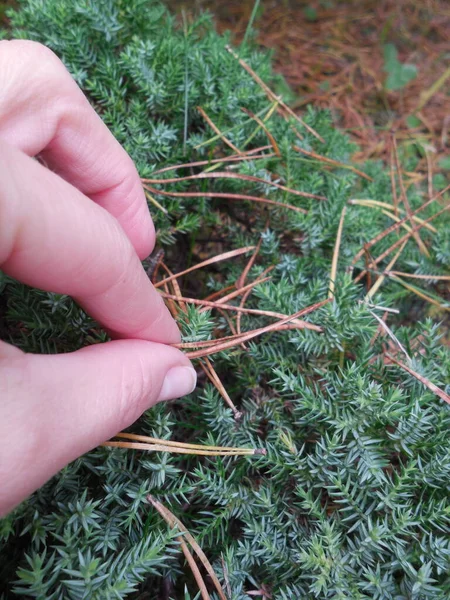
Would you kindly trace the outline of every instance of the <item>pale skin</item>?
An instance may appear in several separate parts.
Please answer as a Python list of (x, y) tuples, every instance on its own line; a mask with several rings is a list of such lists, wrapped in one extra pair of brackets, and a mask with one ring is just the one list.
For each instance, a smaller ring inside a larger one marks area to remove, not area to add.
[(157, 402), (180, 397), (192, 391), (196, 382), (195, 371), (187, 357), (170, 345), (181, 340), (178, 327), (145, 273), (140, 261), (152, 251), (155, 239), (154, 229), (136, 169), (132, 161), (103, 123), (58, 58), (41, 44), (27, 41), (1, 41), (0, 46), (0, 270), (26, 284), (50, 291), (70, 295), (112, 334), (113, 341), (84, 348), (72, 353), (57, 355), (28, 354), (0, 340), (0, 516), (5, 515), (67, 464), (130, 425), (146, 410)]

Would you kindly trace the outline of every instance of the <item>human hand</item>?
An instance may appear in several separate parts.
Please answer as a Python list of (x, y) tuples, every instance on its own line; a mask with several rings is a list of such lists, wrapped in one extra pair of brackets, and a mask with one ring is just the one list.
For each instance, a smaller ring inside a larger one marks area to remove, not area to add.
[[(188, 359), (178, 350), (166, 344), (179, 341), (179, 332), (175, 322), (143, 270), (140, 260), (150, 253), (154, 244), (154, 231), (137, 172), (131, 160), (96, 114), (59, 59), (42, 45), (27, 41), (1, 41), (0, 46), (0, 269), (29, 285), (53, 292), (71, 295), (92, 316), (104, 325), (118, 340), (85, 348), (69, 354), (32, 356), (0, 340), (0, 515), (5, 514), (69, 462), (128, 426), (153, 404), (190, 393), (195, 386), (196, 375)], [(40, 154), (49, 169), (31, 157)]]

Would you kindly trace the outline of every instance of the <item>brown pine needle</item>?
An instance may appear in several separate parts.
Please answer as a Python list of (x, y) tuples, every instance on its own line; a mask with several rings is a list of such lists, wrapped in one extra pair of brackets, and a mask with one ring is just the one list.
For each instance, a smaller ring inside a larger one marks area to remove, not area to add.
[[(214, 301), (218, 308), (220, 304), (224, 304), (238, 296), (242, 295), (246, 291), (249, 289), (253, 289), (256, 286), (271, 280), (271, 277), (268, 277), (255, 281), (239, 289), (235, 289), (233, 285), (232, 287), (233, 291), (222, 297)], [(211, 307), (206, 307), (202, 309), (200, 311), (201, 313)]]
[(327, 164), (341, 168), (349, 170), (369, 181), (373, 181), (373, 179), (365, 173), (357, 169), (353, 166), (329, 158), (316, 153), (312, 151), (308, 151), (295, 145), (293, 147), (296, 151), (312, 158), (321, 162), (327, 163)]
[(280, 106), (287, 112), (289, 116), (293, 117), (294, 119), (304, 127), (315, 137), (320, 141), (324, 144), (325, 142), (324, 138), (317, 133), (313, 128), (308, 125), (287, 105), (281, 100), (280, 101)]
[(226, 287), (211, 294), (204, 299), (207, 301), (215, 301), (219, 298), (224, 294), (230, 291), (235, 289), (235, 285), (230, 285)]
[[(172, 345), (177, 348), (184, 350), (189, 349), (210, 348), (220, 343), (231, 340), (235, 340), (236, 344), (243, 345), (240, 341), (243, 335), (250, 332), (242, 332), (231, 335), (213, 339), (193, 342), (184, 342)], [(295, 322), (278, 326), (277, 331), (302, 329), (307, 328), (297, 324), (294, 324), (298, 321)], [(318, 330), (322, 331), (321, 327), (314, 331)], [(299, 320), (300, 324), (304, 322)], [(255, 329), (250, 331), (256, 331)]]
[[(394, 243), (386, 250), (374, 261), (374, 265), (378, 264), (391, 253), (406, 240), (409, 240), (412, 235), (412, 231), (399, 238), (395, 243)], [(450, 204), (439, 211), (430, 217), (422, 223), (412, 228), (417, 230), (424, 226), (429, 222), (437, 217), (444, 212), (450, 208)], [(355, 283), (359, 282), (366, 274), (368, 271), (364, 270), (354, 279)], [(398, 223), (394, 224), (398, 226)]]
[(450, 396), (445, 392), (429, 380), (423, 376), (413, 370), (409, 367), (399, 361), (387, 352), (386, 357), (398, 366), (411, 375), (419, 381), (432, 392), (438, 396), (447, 403), (450, 404)]
[[(434, 233), (438, 233), (435, 227), (416, 216), (413, 216), (413, 220), (417, 223), (419, 224), (423, 224), (425, 228)], [(397, 216), (392, 213), (388, 210), (382, 210), (383, 215), (384, 214), (393, 220), (397, 222), (401, 221), (400, 217)], [(411, 228), (404, 223), (403, 222), (402, 227), (406, 230), (411, 232)], [(403, 212), (400, 209), (399, 212)]]
[[(236, 325), (237, 333), (240, 334), (242, 333), (241, 326), (242, 312), (238, 312), (236, 319)], [(244, 294), (241, 300), (240, 304), (240, 308), (244, 308), (245, 307), (245, 303), (252, 290), (247, 290)]]
[[(272, 116), (275, 111), (280, 109), (279, 108), (280, 99), (277, 97), (271, 106), (269, 110), (264, 116), (262, 120), (265, 125)], [(255, 129), (244, 142), (243, 146), (246, 147), (258, 133), (261, 128), (259, 124)], [(260, 115), (255, 115), (258, 116)]]
[(212, 580), (221, 600), (227, 600), (223, 591), (220, 583), (208, 559), (194, 538), (180, 520), (168, 509), (160, 502), (155, 499), (152, 495), (148, 495), (147, 499), (169, 525), (170, 527), (175, 528), (175, 525), (183, 534), (183, 539), (190, 544), (193, 550), (200, 560)]
[[(247, 299), (251, 293), (253, 288), (246, 290), (241, 300), (240, 304), (240, 308), (244, 308)], [(236, 320), (236, 327), (238, 334), (241, 334), (241, 322), (242, 312), (238, 312)], [(267, 273), (271, 271), (276, 267), (270, 266), (263, 271), (257, 278), (255, 281), (259, 281), (263, 279)]]
[(199, 263), (180, 272), (168, 277), (163, 280), (156, 283), (153, 285), (157, 288), (161, 287), (163, 284), (173, 280), (174, 279), (180, 277), (193, 271), (215, 263), (230, 259), (235, 257), (246, 253), (254, 249), (254, 245), (241, 248), (237, 249), (220, 254)]
[(370, 252), (366, 249), (365, 248), (365, 253), (364, 257), (365, 261), (365, 265), (367, 274), (367, 279), (366, 286), (368, 290), (372, 287), (372, 271), (371, 267), (373, 260), (373, 258)]
[[(355, 265), (358, 260), (364, 255), (365, 250), (370, 248), (386, 236), (400, 228), (402, 224), (409, 220), (408, 215), (383, 231), (369, 241), (365, 243), (363, 248), (358, 252), (352, 261), (352, 265)], [(450, 183), (449, 185), (415, 210), (411, 215), (413, 216), (419, 213), (445, 193), (450, 189)], [(420, 229), (424, 224), (429, 222), (444, 211), (450, 207), (446, 206), (442, 211), (440, 211), (431, 217), (425, 220), (423, 224), (421, 224), (417, 227), (413, 227), (413, 229)]]
[(200, 591), (203, 600), (211, 600), (205, 584), (194, 558), (188, 548), (186, 544), (180, 535), (177, 540), (180, 544), (183, 553), (190, 567), (192, 572)]
[(236, 288), (240, 289), (244, 287), (246, 278), (255, 261), (260, 249), (262, 243), (262, 239), (261, 237), (256, 246), (253, 254), (250, 258), (242, 273), (236, 282)]
[[(365, 300), (367, 303), (371, 300), (382, 284), (385, 278), (386, 274), (381, 274), (366, 295)], [(388, 271), (393, 267), (403, 251), (406, 245), (407, 239), (401, 246), (399, 250), (387, 266), (386, 271)]]
[(201, 107), (197, 107), (198, 111), (204, 119), (225, 144), (231, 148), (236, 154), (243, 154), (230, 140), (228, 140), (225, 136), (213, 122), (211, 119)]
[(168, 440), (160, 439), (138, 434), (121, 432), (116, 435), (115, 437), (125, 441), (108, 441), (101, 445), (116, 448), (130, 448), (136, 450), (146, 450), (149, 452), (170, 452), (178, 454), (197, 454), (200, 456), (244, 456), (265, 455), (267, 451), (263, 448), (240, 448), (220, 446), (209, 446), (198, 444), (189, 444)]
[(182, 342), (174, 345), (174, 347), (182, 350), (191, 349), (205, 348), (214, 346), (221, 342), (231, 340), (239, 340), (242, 334), (232, 334), (234, 335), (224, 336), (224, 337), (207, 340), (202, 340), (191, 342)]
[[(208, 165), (219, 163), (248, 161), (274, 157), (275, 153), (263, 154), (252, 154), (252, 151), (245, 154), (246, 155), (233, 156), (216, 159), (197, 161), (189, 163), (180, 164), (167, 167), (157, 170), (153, 172), (154, 175), (181, 169), (185, 169), (200, 166), (210, 166)], [(270, 144), (257, 149), (259, 152), (271, 148)]]
[(213, 384), (215, 386), (219, 393), (231, 409), (233, 412), (235, 420), (239, 420), (242, 416), (242, 414), (237, 408), (232, 401), (215, 370), (208, 357), (205, 357), (204, 362), (200, 361), (200, 365), (203, 370)]
[(150, 503), (159, 513), (166, 522), (172, 527), (177, 526), (180, 531), (184, 534), (183, 537), (192, 547), (192, 549), (198, 557), (212, 580), (221, 600), (227, 600), (221, 586), (216, 574), (205, 554), (196, 541), (183, 524), (172, 512), (152, 496), (148, 494), (147, 499)]
[(422, 290), (412, 285), (407, 283), (400, 278), (395, 275), (391, 275), (391, 278), (396, 281), (401, 285), (416, 295), (426, 301), (436, 306), (445, 311), (450, 311), (450, 307), (446, 307), (434, 298), (428, 295)]
[[(267, 145), (259, 147), (248, 150), (247, 149), (245, 153), (246, 154), (241, 157), (242, 159), (249, 158), (253, 155), (263, 151), (271, 149), (271, 145)], [(270, 116), (270, 110), (268, 114), (264, 117), (264, 121), (266, 121), (268, 117), (269, 114)], [(232, 155), (228, 158), (238, 158), (237, 156), (233, 155)], [(223, 161), (225, 159), (217, 159), (217, 162)], [(270, 156), (268, 155), (262, 155), (263, 157), (266, 156)]]
[(159, 194), (165, 196), (186, 198), (184, 197), (217, 198), (221, 198), (233, 200), (243, 200), (266, 204), (295, 211), (304, 214), (308, 214), (308, 211), (302, 208), (293, 205), (255, 196), (239, 194), (219, 192), (169, 192), (156, 189), (144, 184), (144, 188), (155, 194)]
[(327, 200), (324, 196), (317, 195), (310, 193), (292, 189), (272, 181), (269, 181), (258, 177), (225, 171), (224, 172), (202, 173), (183, 177), (166, 179), (142, 179), (141, 181), (146, 184), (161, 184), (176, 183), (186, 181), (204, 179), (235, 179), (263, 184), (265, 185), (272, 186), (297, 196), (321, 200)]
[[(385, 328), (381, 325), (379, 325), (374, 335), (370, 341), (370, 346), (372, 347), (379, 336), (385, 332)], [(386, 325), (386, 321), (388, 317), (388, 313), (386, 312), (385, 312), (382, 318), (383, 321)]]
[(155, 206), (165, 214), (167, 215), (168, 213), (167, 209), (166, 209), (151, 195), (147, 189), (144, 189), (144, 193), (147, 199)]
[(428, 196), (430, 199), (433, 195), (433, 176), (432, 163), (430, 155), (430, 152), (426, 151), (425, 156), (426, 154), (427, 170), (428, 194)]
[(373, 238), (369, 241), (364, 243), (363, 247), (358, 252), (353, 259), (351, 263), (353, 267), (358, 261), (366, 252), (368, 250), (377, 243), (386, 237), (386, 236), (400, 228), (402, 224), (408, 220), (408, 217), (406, 217), (393, 224), (383, 231), (378, 234)]
[[(256, 153), (256, 150), (261, 151), (268, 149), (272, 149), (271, 145), (267, 145), (269, 146), (264, 146), (259, 148), (246, 151), (246, 153), (241, 155), (241, 161), (246, 160), (252, 160), (252, 155)], [(226, 160), (216, 159), (214, 164), (212, 164), (205, 169), (203, 173), (209, 173), (221, 168), (226, 162)], [(277, 156), (273, 153), (265, 154), (261, 155), (260, 158), (273, 157)], [(244, 148), (248, 143), (248, 139), (243, 144)], [(230, 158), (236, 159), (236, 156), (231, 156)], [(233, 169), (233, 166), (230, 166), (229, 169)]]
[[(392, 213), (387, 211), (391, 211), (394, 207), (391, 205), (385, 202), (369, 199), (352, 199), (348, 201), (348, 204), (365, 206), (374, 208), (378, 208), (377, 207), (386, 209), (386, 213), (383, 213), (397, 221), (399, 220), (398, 215), (392, 216)], [(431, 224), (428, 223), (424, 225), (426, 229), (434, 233), (437, 233), (437, 229)], [(413, 218), (416, 223), (424, 223), (424, 220), (414, 215)], [(397, 213), (404, 213), (404, 211), (397, 207)]]
[[(268, 277), (264, 277), (260, 279), (254, 281), (238, 289), (236, 289), (232, 292), (223, 297), (218, 300), (218, 304), (225, 303), (234, 298), (242, 294), (248, 290), (252, 290), (257, 286), (261, 284), (271, 280), (273, 278), (270, 276)], [(272, 266), (271, 270), (275, 267)]]
[(268, 326), (248, 332), (244, 333), (235, 340), (231, 340), (223, 343), (219, 342), (214, 347), (186, 353), (186, 356), (191, 359), (200, 358), (214, 354), (233, 347), (243, 342), (248, 341), (265, 333), (276, 331), (280, 326), (288, 323), (300, 317), (310, 313), (322, 307), (331, 300), (327, 299), (301, 310), (296, 313)]
[(154, 251), (148, 259), (148, 264), (146, 272), (149, 278), (152, 283), (157, 277), (161, 263), (163, 259), (165, 254), (164, 250), (161, 249)]
[[(172, 300), (174, 299), (169, 299), (167, 303), (168, 305), (169, 310), (173, 318), (177, 321), (179, 317), (179, 310), (177, 304)], [(165, 283), (163, 286), (164, 290), (164, 293), (169, 294), (169, 289), (168, 284)]]
[[(377, 305), (370, 302), (366, 304), (371, 308), (378, 310), (384, 311), (385, 313), (398, 314), (401, 312), (398, 309), (390, 308), (383, 306)], [(359, 303), (362, 303), (362, 300), (358, 300)]]
[(231, 47), (227, 45), (226, 48), (238, 61), (241, 66), (245, 69), (264, 91), (270, 100), (279, 102), (280, 109), (282, 109), (295, 119), (313, 135), (323, 143), (326, 141), (312, 128), (308, 125), (273, 92), (243, 59), (241, 59)]
[(416, 274), (408, 273), (397, 271), (392, 271), (387, 268), (385, 273), (388, 275), (396, 275), (402, 277), (414, 278), (418, 279), (444, 281), (450, 281), (450, 276), (443, 276), (423, 274)]
[[(397, 145), (396, 139), (393, 133), (392, 139), (394, 158), (395, 162), (400, 186), (401, 198), (406, 211), (407, 215), (412, 227), (414, 228), (411, 209), (407, 195), (403, 179), (401, 167), (398, 154)], [(419, 232), (413, 230), (413, 236), (417, 243), (422, 253), (429, 257), (430, 255), (428, 250), (421, 238)]]
[(251, 455), (258, 454), (265, 454), (265, 449), (257, 449), (233, 447), (228, 447), (205, 445), (193, 444), (157, 438), (125, 432), (117, 433), (115, 437), (136, 442), (141, 442), (148, 445), (163, 445), (167, 447), (171, 447), (181, 451), (186, 449), (215, 452), (225, 452), (223, 453), (237, 452)]
[(291, 124), (291, 128), (292, 130), (298, 138), (302, 141), (304, 140), (304, 137), (293, 124), (292, 126)]
[(413, 234), (413, 230), (419, 230), (423, 227), (425, 227), (433, 220), (442, 214), (450, 208), (450, 204), (449, 204), (428, 218), (412, 228), (412, 230), (403, 236), (381, 255), (375, 261), (377, 265), (381, 261), (389, 254), (405, 240), (409, 239)]
[(279, 157), (281, 157), (281, 153), (277, 144), (273, 136), (267, 127), (263, 120), (262, 120), (256, 115), (251, 111), (245, 108), (242, 108), (243, 113), (244, 112), (258, 123), (258, 124), (264, 131), (270, 142), (275, 154)]
[[(207, 145), (211, 144), (221, 138), (217, 134), (193, 147), (195, 151)], [(226, 128), (222, 133), (228, 133), (233, 130), (241, 127), (245, 124), (252, 122), (250, 118), (245, 122), (236, 124), (232, 126)], [(269, 106), (268, 108), (266, 107), (257, 113), (259, 116), (272, 111), (274, 106)], [(248, 144), (248, 139), (243, 145), (244, 147)], [(276, 105), (279, 103), (275, 103), (275, 107)]]
[(385, 321), (380, 318), (377, 314), (370, 310), (369, 311), (373, 317), (377, 320), (381, 327), (388, 335), (403, 353), (404, 353), (408, 360), (410, 360), (410, 358), (406, 350), (392, 331), (385, 322)]
[[(220, 135), (216, 134), (193, 147), (195, 151), (199, 149), (204, 147), (202, 146), (207, 146), (220, 139)], [(262, 116), (265, 112), (264, 122), (267, 120), (267, 114), (271, 114), (277, 106), (279, 102), (275, 102), (270, 106), (265, 108), (258, 112), (258, 116)], [(245, 125), (251, 122), (251, 119), (247, 119), (244, 123), (239, 123), (226, 128), (222, 133), (228, 133)], [(249, 142), (249, 139), (253, 139), (256, 133), (252, 133), (243, 144), (244, 149)], [(247, 151), (246, 154), (250, 154), (250, 151)], [(252, 150), (253, 153), (257, 150)]]
[(213, 451), (201, 449), (197, 450), (181, 447), (168, 446), (167, 444), (151, 444), (138, 442), (116, 441), (109, 441), (102, 444), (102, 446), (108, 447), (129, 449), (136, 450), (141, 450), (149, 452), (163, 452), (179, 454), (202, 456), (210, 456), (214, 457), (221, 456), (248, 456), (264, 454), (266, 453), (260, 449), (251, 450), (250, 452), (245, 449), (235, 450), (231, 450)]
[(395, 215), (398, 215), (398, 198), (396, 186), (395, 171), (395, 165), (393, 148), (391, 143), (390, 162), (390, 169), (391, 187), (394, 210)]
[(334, 298), (335, 284), (337, 272), (338, 260), (341, 241), (342, 235), (343, 225), (346, 213), (347, 206), (344, 206), (342, 210), (337, 233), (334, 251), (333, 254), (330, 276), (329, 292), (328, 297), (330, 299)]
[[(237, 335), (237, 331), (231, 317), (229, 313), (224, 310), (219, 309), (218, 307), (217, 309), (219, 313), (226, 321), (229, 327), (232, 334), (233, 335)], [(242, 348), (245, 349), (244, 345), (242, 343)]]
[(420, 97), (419, 102), (414, 112), (420, 111), (439, 90), (446, 82), (450, 77), (450, 66), (434, 83), (431, 87), (421, 93)]
[(161, 265), (168, 275), (173, 278), (170, 282), (172, 286), (180, 308), (184, 312), (188, 311), (185, 305), (182, 300), (182, 295), (177, 279), (168, 267), (161, 261)]
[[(282, 313), (257, 309), (251, 309), (233, 305), (226, 304), (219, 301), (213, 302), (193, 298), (183, 297), (180, 299), (174, 295), (161, 292), (161, 295), (165, 298), (175, 300), (181, 300), (186, 303), (213, 308), (227, 310), (249, 314), (271, 317), (279, 319), (284, 319), (288, 317)], [(295, 318), (294, 323), (299, 328), (305, 328), (317, 331), (323, 331), (320, 327)], [(183, 344), (178, 344), (174, 347), (183, 348), (187, 347)], [(236, 336), (230, 336), (234, 338)]]

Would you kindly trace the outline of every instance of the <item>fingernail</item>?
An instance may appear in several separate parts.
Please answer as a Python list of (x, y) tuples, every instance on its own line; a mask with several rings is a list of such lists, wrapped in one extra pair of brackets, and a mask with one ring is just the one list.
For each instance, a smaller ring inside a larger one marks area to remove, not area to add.
[(195, 370), (190, 367), (173, 367), (166, 375), (157, 401), (163, 401), (182, 397), (190, 393), (195, 389), (197, 381), (197, 375)]

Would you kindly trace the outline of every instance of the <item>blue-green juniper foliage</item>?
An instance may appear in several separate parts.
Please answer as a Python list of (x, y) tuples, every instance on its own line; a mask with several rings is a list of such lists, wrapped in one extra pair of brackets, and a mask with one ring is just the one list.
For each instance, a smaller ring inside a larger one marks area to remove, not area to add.
[[(204, 379), (192, 397), (150, 410), (132, 430), (140, 433), (196, 443), (267, 448), (267, 456), (244, 458), (205, 458), (100, 448), (69, 465), (0, 524), (0, 586), (3, 600), (20, 596), (41, 599), (195, 598), (198, 591), (174, 533), (145, 500), (149, 492), (171, 509), (197, 539), (223, 583), (226, 571), (233, 600), (256, 598), (248, 593), (264, 586), (274, 600), (309, 599), (443, 600), (450, 597), (450, 408), (412, 376), (382, 358), (386, 346), (396, 355), (398, 344), (382, 330), (373, 314), (383, 317), (384, 311), (364, 303), (367, 279), (356, 285), (346, 269), (363, 244), (393, 223), (380, 209), (349, 204), (341, 240), (335, 301), (307, 317), (324, 331), (289, 330), (273, 333), (213, 357), (216, 370), (243, 416), (238, 424), (214, 387)], [(264, 117), (271, 105), (263, 90), (224, 48), (230, 39), (217, 35), (208, 17), (178, 25), (161, 4), (147, 0), (23, 0), (3, 36), (29, 38), (46, 43), (62, 59), (103, 119), (133, 158), (142, 177), (152, 177), (155, 170), (170, 165), (225, 156), (232, 152), (220, 139), (194, 149), (214, 134), (196, 110), (200, 105), (234, 145), (241, 149), (257, 125), (242, 108)], [(246, 306), (289, 314), (327, 297), (332, 257), (341, 211), (351, 198), (391, 201), (390, 175), (384, 165), (374, 161), (362, 166), (371, 182), (346, 169), (332, 168), (293, 150), (293, 144), (348, 164), (355, 149), (348, 137), (334, 128), (329, 113), (309, 109), (303, 118), (325, 139), (324, 143), (275, 112), (267, 123), (282, 155), (234, 164), (232, 172), (258, 176), (268, 183), (216, 179), (165, 184), (158, 189), (174, 192), (225, 192), (266, 197), (305, 208), (308, 214), (223, 198), (155, 196), (168, 215), (150, 205), (169, 267), (175, 272), (216, 253), (262, 241), (260, 254), (247, 279), (251, 281), (273, 264), (272, 279), (254, 288)], [(1, 336), (30, 352), (65, 352), (107, 337), (68, 297), (32, 290), (5, 277), (0, 278)], [(427, 303), (388, 276), (373, 300), (374, 305), (399, 309), (400, 315), (389, 313), (388, 326), (412, 359), (411, 368), (449, 392), (450, 355)], [(420, 233), (431, 254), (427, 258), (410, 238), (395, 268), (407, 273), (448, 275), (450, 263), (450, 223), (446, 212), (435, 223), (437, 234), (423, 228)], [(245, 255), (179, 280), (186, 295), (200, 298), (236, 282), (249, 257)], [(186, 341), (231, 334), (222, 316), (191, 307), (181, 321)], [(239, 54), (275, 91), (284, 83), (271, 71), (270, 58), (247, 44)], [(429, 279), (412, 282), (446, 306), (442, 285)], [(325, 196), (327, 201), (304, 199), (270, 185), (273, 179), (290, 188)], [(421, 187), (410, 186), (407, 193), (413, 210), (427, 198)], [(243, 331), (271, 322), (264, 317), (242, 315)], [(406, 171), (413, 171), (418, 158), (410, 145), (401, 157)], [(395, 232), (370, 249), (375, 258), (398, 239)], [(266, 133), (260, 128), (246, 149), (268, 145)], [(200, 169), (181, 169), (157, 177), (197, 174)], [(436, 201), (419, 216), (426, 218), (443, 206)], [(365, 266), (362, 258), (353, 276)], [(302, 132), (300, 141), (291, 126)]]

